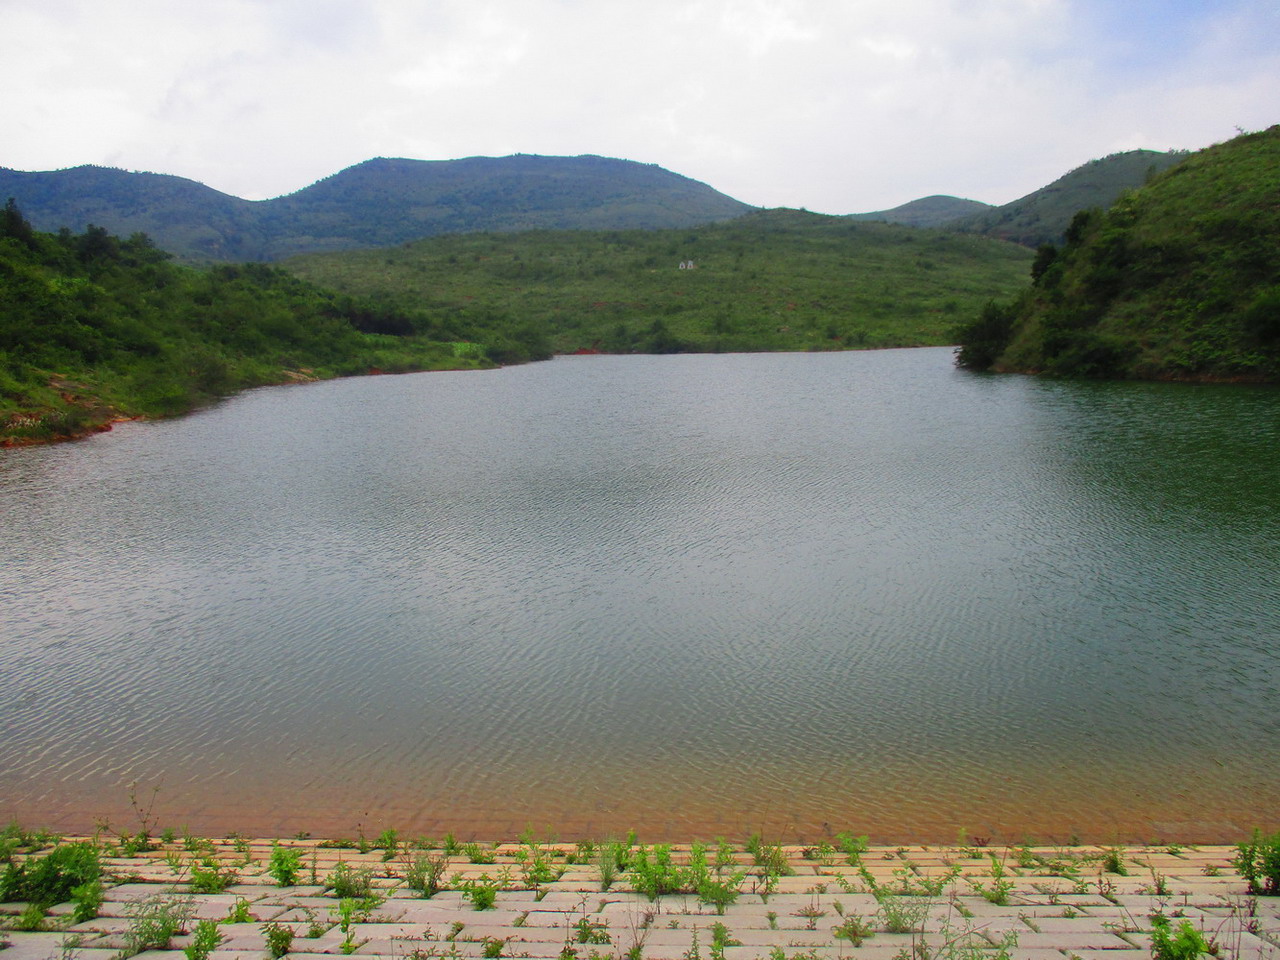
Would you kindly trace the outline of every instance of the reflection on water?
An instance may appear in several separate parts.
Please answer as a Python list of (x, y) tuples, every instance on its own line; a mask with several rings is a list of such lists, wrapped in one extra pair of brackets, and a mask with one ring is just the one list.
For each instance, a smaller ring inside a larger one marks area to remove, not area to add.
[(495, 372), (369, 378), (252, 392), (182, 421), (130, 425), (72, 446), (0, 452), (0, 596), (0, 802), (23, 820), (82, 828), (127, 810), (127, 784), (154, 789), (163, 818), (195, 829), (332, 833), (394, 826), (405, 832), (511, 833), (531, 825), (564, 835), (626, 831), (675, 838), (766, 829), (793, 837), (851, 828), (882, 838), (952, 839), (960, 826), (985, 836), (1228, 839), (1272, 817), (1280, 794), (1280, 648), (1274, 585), (1280, 581), (1280, 393), (1260, 388), (1068, 383), (960, 374), (944, 349), (859, 354), (569, 358)]

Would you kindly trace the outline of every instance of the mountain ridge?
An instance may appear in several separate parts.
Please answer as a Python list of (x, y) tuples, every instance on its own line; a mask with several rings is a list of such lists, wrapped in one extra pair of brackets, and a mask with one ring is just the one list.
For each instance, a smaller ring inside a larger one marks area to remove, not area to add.
[(377, 157), (344, 169), (292, 193), (261, 201), (244, 200), (187, 178), (88, 165), (56, 171), (26, 172), (0, 167), (0, 196), (13, 196), (33, 224), (41, 230), (84, 229), (91, 223), (122, 235), (145, 232), (162, 247), (187, 259), (269, 261), (300, 253), (397, 244), (441, 233), (538, 229), (651, 229), (693, 226), (733, 218), (754, 208), (695, 180), (654, 165), (592, 155), (560, 158), (520, 153), (507, 157), (435, 161)]
[(1125, 191), (1138, 188), (1153, 176), (1178, 163), (1190, 154), (1186, 151), (1133, 150), (1087, 161), (1041, 188), (1011, 202), (944, 223), (947, 228), (1008, 240), (1033, 248), (1046, 243), (1060, 243), (1074, 215), (1080, 210), (1110, 207)]
[(941, 227), (961, 217), (992, 209), (992, 205), (979, 201), (947, 195), (930, 195), (885, 210), (846, 215), (851, 219), (884, 222), (920, 227)]

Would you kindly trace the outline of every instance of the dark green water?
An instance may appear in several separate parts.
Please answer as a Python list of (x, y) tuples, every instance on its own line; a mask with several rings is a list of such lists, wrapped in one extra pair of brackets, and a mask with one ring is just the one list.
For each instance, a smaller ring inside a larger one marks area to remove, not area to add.
[(529, 826), (564, 837), (639, 829), (643, 837), (739, 836), (761, 828), (788, 839), (848, 828), (884, 839), (952, 839), (958, 829), (999, 838), (1232, 839), (1280, 810), (1280, 391), (1257, 387), (1066, 383), (955, 372), (947, 349), (843, 354), (568, 358), (495, 372), (367, 378), (253, 392), (181, 421), (129, 425), (77, 444), (0, 452), (0, 816), (81, 829), (103, 814), (127, 825), (131, 781), (167, 824), (248, 832), (514, 833)]

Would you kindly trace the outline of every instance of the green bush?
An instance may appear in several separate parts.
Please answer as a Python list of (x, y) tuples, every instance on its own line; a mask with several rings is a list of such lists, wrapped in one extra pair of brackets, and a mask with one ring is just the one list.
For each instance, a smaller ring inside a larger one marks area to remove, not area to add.
[(462, 892), (464, 898), (470, 901), (476, 910), (484, 910), (491, 909), (495, 906), (499, 883), (484, 873), (480, 878), (463, 880), (456, 885)]
[(1238, 845), (1238, 854), (1231, 862), (1248, 884), (1249, 893), (1257, 895), (1280, 896), (1280, 831), (1265, 837), (1259, 829), (1255, 829), (1250, 841)]
[(443, 877), (448, 864), (448, 857), (441, 855), (421, 854), (409, 860), (405, 870), (406, 885), (411, 889), (420, 893), (425, 898), (433, 897), (443, 886)]
[(281, 847), (278, 842), (273, 844), (268, 868), (268, 872), (276, 881), (278, 885), (283, 887), (297, 885), (301, 866), (302, 851), (297, 849)]
[(192, 942), (183, 951), (189, 960), (207, 960), (209, 955), (224, 939), (219, 930), (217, 920), (200, 920), (196, 926)]
[(651, 849), (643, 846), (636, 850), (631, 860), (631, 872), (630, 883), (634, 891), (642, 894), (653, 900), (662, 895), (679, 892), (684, 888), (681, 872), (672, 859), (670, 846), (665, 844), (656, 844)]
[(262, 930), (270, 956), (278, 960), (290, 951), (295, 934), (294, 930), (287, 925), (271, 923), (263, 926)]
[(43, 857), (30, 859), (20, 864), (10, 862), (0, 877), (0, 902), (27, 901), (45, 907), (71, 900), (72, 889), (98, 880), (101, 874), (98, 850), (92, 843), (80, 842), (60, 845)]
[(373, 893), (373, 875), (371, 870), (366, 868), (358, 869), (352, 868), (344, 861), (338, 861), (334, 870), (326, 879), (326, 886), (333, 890), (335, 896), (341, 899), (365, 899)]
[(1171, 922), (1166, 916), (1158, 914), (1152, 918), (1151, 953), (1153, 960), (1194, 960), (1214, 952), (1201, 932), (1195, 929), (1190, 921), (1184, 920), (1180, 924), (1176, 933), (1170, 934)]

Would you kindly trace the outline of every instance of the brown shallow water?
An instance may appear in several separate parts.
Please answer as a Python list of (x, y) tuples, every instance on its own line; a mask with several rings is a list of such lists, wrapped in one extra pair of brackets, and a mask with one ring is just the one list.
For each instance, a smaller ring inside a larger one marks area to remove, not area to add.
[(848, 828), (884, 840), (953, 840), (959, 828), (991, 838), (1233, 840), (1280, 809), (1280, 604), (1280, 394), (1270, 388), (1057, 383), (956, 373), (946, 350), (830, 355), (567, 359), (492, 373), (373, 378), (253, 392), (183, 421), (131, 425), (72, 446), (0, 452), (0, 730), (0, 816), (82, 830), (102, 816), (130, 825), (129, 783), (164, 823), (205, 832), (351, 834), (361, 829), (508, 837), (529, 826), (566, 838), (627, 831), (672, 839), (766, 832), (801, 840)]

